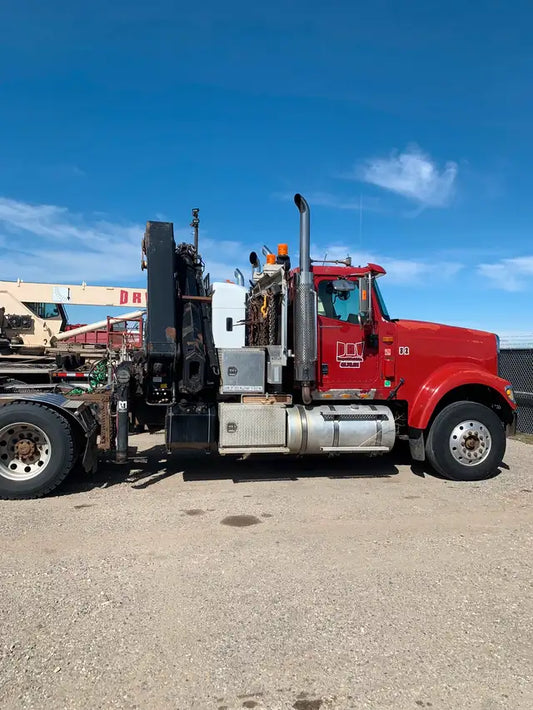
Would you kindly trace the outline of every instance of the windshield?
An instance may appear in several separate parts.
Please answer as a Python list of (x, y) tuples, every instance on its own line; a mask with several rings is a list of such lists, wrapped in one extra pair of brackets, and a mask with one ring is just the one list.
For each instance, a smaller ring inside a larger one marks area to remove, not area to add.
[(375, 292), (379, 305), (382, 315), (385, 320), (391, 320), (386, 306), (381, 292), (378, 284), (377, 279), (374, 279), (374, 286)]

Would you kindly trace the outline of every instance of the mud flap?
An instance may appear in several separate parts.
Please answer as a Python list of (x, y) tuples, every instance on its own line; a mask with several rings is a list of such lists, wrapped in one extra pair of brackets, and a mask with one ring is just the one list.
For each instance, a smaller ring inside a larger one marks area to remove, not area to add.
[(424, 430), (409, 427), (409, 442), (410, 454), (413, 460), (418, 461), (424, 461), (426, 457), (425, 453)]
[(86, 473), (95, 473), (98, 465), (97, 428), (92, 433), (87, 435), (86, 444), (82, 460), (82, 465)]
[(516, 434), (517, 430), (517, 413), (518, 412), (514, 411), (512, 417), (512, 421), (506, 427), (506, 436), (508, 437), (513, 436)]

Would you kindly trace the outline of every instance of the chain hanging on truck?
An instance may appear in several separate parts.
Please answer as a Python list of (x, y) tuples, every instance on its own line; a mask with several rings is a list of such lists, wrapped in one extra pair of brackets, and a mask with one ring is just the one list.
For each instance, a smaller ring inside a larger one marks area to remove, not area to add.
[(247, 341), (249, 346), (262, 347), (278, 344), (281, 300), (281, 296), (270, 291), (265, 294), (258, 294), (251, 297), (248, 307), (247, 332)]
[(273, 293), (269, 293), (270, 301), (268, 312), (268, 341), (267, 345), (273, 345), (277, 344), (277, 327), (278, 323), (277, 312), (277, 297)]

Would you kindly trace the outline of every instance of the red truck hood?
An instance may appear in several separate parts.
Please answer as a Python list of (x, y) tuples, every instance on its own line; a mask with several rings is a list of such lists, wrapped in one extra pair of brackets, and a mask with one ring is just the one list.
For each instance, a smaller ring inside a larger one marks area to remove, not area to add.
[(410, 354), (422, 359), (431, 358), (433, 368), (455, 361), (474, 363), (494, 374), (498, 372), (497, 338), (495, 334), (484, 331), (428, 322), (400, 319), (396, 321), (397, 333), (397, 346), (402, 347), (409, 347)]

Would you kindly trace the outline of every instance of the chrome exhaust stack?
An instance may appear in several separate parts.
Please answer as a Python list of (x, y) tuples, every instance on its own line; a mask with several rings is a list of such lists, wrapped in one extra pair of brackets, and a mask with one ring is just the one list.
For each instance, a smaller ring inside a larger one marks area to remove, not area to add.
[(236, 268), (234, 271), (234, 277), (236, 281), (239, 286), (244, 286), (244, 276), (241, 271), (240, 269)]
[(310, 249), (310, 211), (308, 203), (302, 195), (297, 194), (293, 197), (300, 214), (300, 269), (296, 289), (294, 309), (294, 340), (295, 380), (302, 384), (302, 394), (304, 403), (309, 404), (311, 400), (311, 383), (316, 380), (317, 346), (317, 303), (311, 270)]

